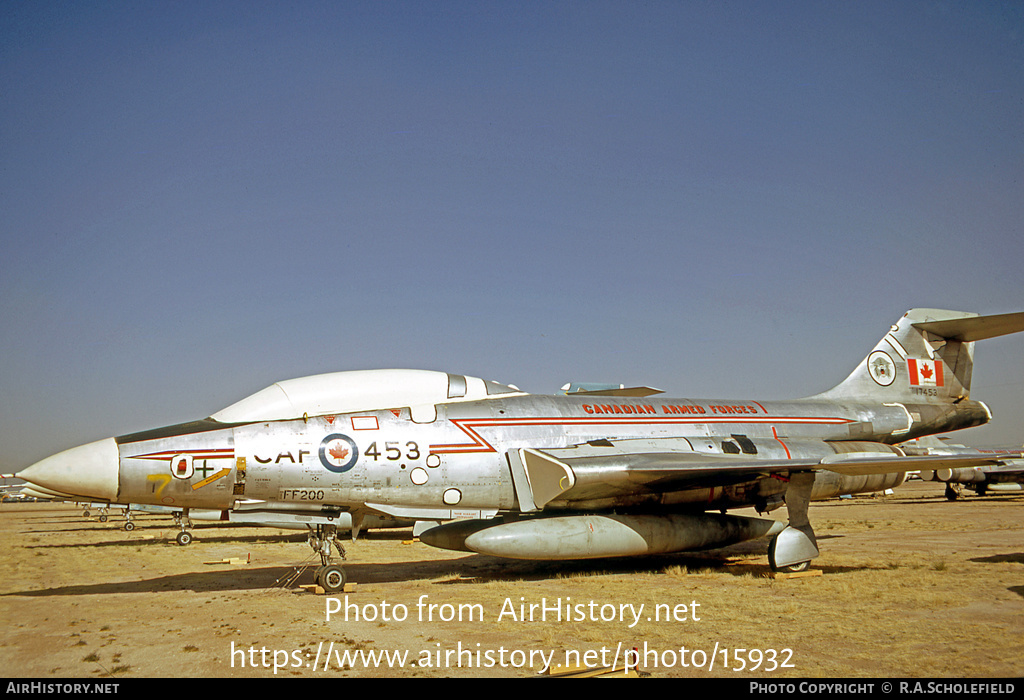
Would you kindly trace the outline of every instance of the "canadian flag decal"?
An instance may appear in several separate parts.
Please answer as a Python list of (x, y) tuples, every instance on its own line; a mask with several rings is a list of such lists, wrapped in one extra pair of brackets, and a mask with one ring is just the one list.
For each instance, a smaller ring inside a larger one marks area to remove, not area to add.
[(907, 359), (911, 387), (912, 386), (928, 386), (943, 387), (943, 366), (941, 361), (914, 359)]

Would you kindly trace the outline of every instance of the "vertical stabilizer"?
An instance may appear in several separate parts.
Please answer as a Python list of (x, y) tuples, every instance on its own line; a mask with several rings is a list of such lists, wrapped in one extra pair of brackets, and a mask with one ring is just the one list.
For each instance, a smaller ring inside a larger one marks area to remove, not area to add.
[(969, 398), (974, 359), (974, 341), (1024, 330), (1024, 312), (989, 316), (980, 316), (973, 313), (932, 309), (912, 309), (901, 318), (878, 343), (872, 351), (841, 384), (813, 398), (838, 399), (866, 399), (888, 401), (912, 401), (916, 403), (956, 403)]

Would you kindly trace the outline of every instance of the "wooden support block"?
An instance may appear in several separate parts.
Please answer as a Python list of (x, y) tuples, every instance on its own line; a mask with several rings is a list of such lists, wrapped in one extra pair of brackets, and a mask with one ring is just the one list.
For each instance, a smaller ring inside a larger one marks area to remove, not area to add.
[(244, 565), (248, 563), (247, 559), (235, 557), (218, 560), (202, 562), (205, 564), (210, 565), (218, 565), (225, 564), (238, 566), (239, 565)]
[(626, 678), (638, 678), (639, 676), (635, 670), (626, 671), (623, 667), (616, 666), (590, 667), (583, 665), (557, 665), (548, 669), (548, 675), (553, 677), (570, 678), (611, 678), (615, 677)]
[(809, 571), (787, 573), (783, 572), (774, 572), (771, 578), (780, 580), (822, 576), (823, 572), (820, 570), (807, 570)]
[[(313, 593), (317, 595), (325, 595), (326, 593), (325, 589), (318, 584), (303, 584), (298, 586), (301, 589), (307, 592)], [(358, 584), (354, 582), (350, 582), (345, 584), (342, 592), (347, 593), (351, 593), (355, 591)]]

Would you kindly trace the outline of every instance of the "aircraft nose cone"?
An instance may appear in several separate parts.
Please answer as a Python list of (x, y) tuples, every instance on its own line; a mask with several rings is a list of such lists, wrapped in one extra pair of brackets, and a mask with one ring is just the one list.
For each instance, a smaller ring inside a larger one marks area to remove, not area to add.
[(18, 473), (17, 476), (39, 486), (63, 493), (111, 501), (117, 499), (119, 459), (117, 445), (113, 437), (66, 450), (44, 459)]

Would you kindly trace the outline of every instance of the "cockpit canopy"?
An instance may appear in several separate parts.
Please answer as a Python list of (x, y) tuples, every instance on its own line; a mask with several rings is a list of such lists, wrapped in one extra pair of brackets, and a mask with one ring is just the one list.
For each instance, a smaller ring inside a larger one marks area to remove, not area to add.
[(517, 388), (472, 377), (425, 370), (388, 369), (328, 373), (278, 382), (213, 414), (210, 418), (223, 423), (239, 423), (278, 420), (288, 420), (315, 416), (485, 399), (494, 396), (519, 392)]

